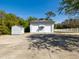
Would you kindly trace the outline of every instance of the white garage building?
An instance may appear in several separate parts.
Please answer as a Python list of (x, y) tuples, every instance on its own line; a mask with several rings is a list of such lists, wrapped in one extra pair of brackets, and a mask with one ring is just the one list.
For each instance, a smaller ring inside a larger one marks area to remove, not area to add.
[(52, 21), (44, 20), (34, 20), (36, 21), (31, 21), (30, 24), (30, 32), (37, 33), (53, 33), (54, 31), (54, 23)]
[(15, 26), (17, 25), (13, 26), (12, 26), (11, 30), (11, 34), (24, 34), (24, 27), (20, 26)]

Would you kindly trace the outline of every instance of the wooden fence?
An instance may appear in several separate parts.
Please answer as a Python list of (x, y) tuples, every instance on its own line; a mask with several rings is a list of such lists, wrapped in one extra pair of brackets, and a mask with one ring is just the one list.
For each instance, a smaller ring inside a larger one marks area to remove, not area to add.
[(79, 28), (68, 28), (66, 29), (54, 29), (54, 32), (58, 32), (67, 33), (79, 33)]

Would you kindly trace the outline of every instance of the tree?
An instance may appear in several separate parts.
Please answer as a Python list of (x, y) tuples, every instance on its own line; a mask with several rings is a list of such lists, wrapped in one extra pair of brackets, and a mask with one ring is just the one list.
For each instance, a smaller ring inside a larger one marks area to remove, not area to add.
[(49, 12), (45, 13), (46, 17), (47, 15), (46, 19), (48, 20), (52, 19), (50, 18), (56, 16), (57, 15), (53, 12), (51, 11), (47, 11)]
[(10, 29), (6, 26), (1, 26), (0, 24), (0, 35), (3, 34), (10, 34)]
[(0, 34), (10, 34), (11, 32), (11, 27), (15, 25), (19, 25), (24, 26), (25, 29), (28, 29), (29, 32), (28, 25), (29, 27), (29, 22), (25, 20), (22, 18), (18, 17), (14, 14), (10, 13), (7, 13), (3, 11), (0, 11)]
[(1, 25), (5, 26), (4, 25), (4, 23), (5, 13), (6, 15), (5, 11), (0, 10), (0, 15)]
[(55, 29), (60, 29), (64, 28), (62, 24), (58, 23), (59, 24), (55, 24)]
[(64, 28), (79, 28), (79, 19), (69, 19), (65, 20), (65, 21), (60, 24), (62, 24)]
[(7, 28), (10, 28), (14, 25), (19, 25), (19, 19), (17, 19), (17, 16), (11, 13), (7, 13), (5, 17), (5, 25), (9, 27)]
[(62, 0), (61, 5), (59, 9), (60, 12), (62, 12), (62, 11), (66, 13), (64, 14), (79, 14), (79, 0)]
[(27, 19), (30, 23), (30, 21), (37, 20), (37, 18), (31, 16)]

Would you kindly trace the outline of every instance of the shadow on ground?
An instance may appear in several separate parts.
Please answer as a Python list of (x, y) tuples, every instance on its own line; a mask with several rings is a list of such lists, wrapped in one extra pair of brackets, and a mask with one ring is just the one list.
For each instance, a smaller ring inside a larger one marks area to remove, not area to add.
[(42, 49), (46, 49), (50, 50), (51, 46), (52, 48), (55, 47), (59, 47), (61, 49), (69, 51), (78, 51), (79, 53), (79, 36), (65, 35), (49, 34), (33, 34), (27, 37), (31, 39), (28, 40), (31, 42), (29, 46), (29, 49), (33, 47), (33, 48)]

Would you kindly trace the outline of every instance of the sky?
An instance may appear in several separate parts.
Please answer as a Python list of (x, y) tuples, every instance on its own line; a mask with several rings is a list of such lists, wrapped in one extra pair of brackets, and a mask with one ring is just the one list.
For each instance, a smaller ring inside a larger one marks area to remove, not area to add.
[(45, 13), (49, 11), (52, 11), (56, 13), (56, 16), (54, 17), (53, 18), (56, 23), (59, 23), (63, 21), (68, 18), (66, 15), (64, 15), (60, 14), (62, 15), (58, 14), (58, 9), (60, 5), (59, 6), (59, 2), (62, 0), (0, 0), (0, 10), (3, 10), (8, 13), (12, 13), (25, 19), (26, 19), (30, 16), (31, 16), (39, 18), (45, 18), (46, 17)]

